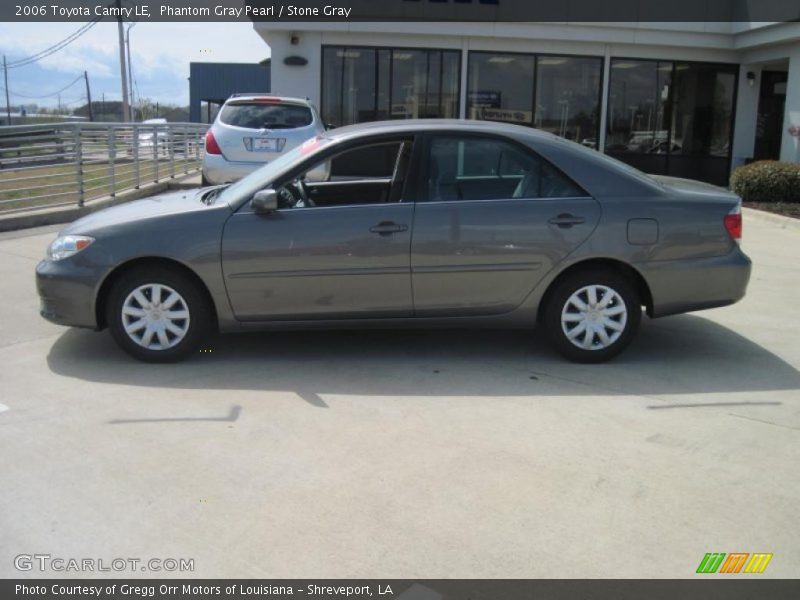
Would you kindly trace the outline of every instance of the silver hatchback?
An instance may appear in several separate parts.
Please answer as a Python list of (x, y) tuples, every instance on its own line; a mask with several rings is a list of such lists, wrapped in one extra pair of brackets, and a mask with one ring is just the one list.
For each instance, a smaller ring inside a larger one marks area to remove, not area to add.
[(277, 158), (305, 141), (323, 132), (325, 128), (316, 107), (306, 99), (284, 97), (262, 94), (235, 94), (225, 102), (208, 132), (205, 141), (205, 153), (202, 169), (202, 180), (205, 185), (221, 184), (235, 181)]

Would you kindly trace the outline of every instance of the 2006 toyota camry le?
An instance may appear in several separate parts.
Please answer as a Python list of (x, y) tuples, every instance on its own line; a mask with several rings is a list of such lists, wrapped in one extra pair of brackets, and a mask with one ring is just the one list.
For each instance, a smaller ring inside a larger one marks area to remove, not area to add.
[(85, 216), (63, 229), (36, 270), (42, 316), (63, 325), (109, 330), (119, 346), (138, 359), (162, 363), (189, 356), (212, 329), (224, 332), (295, 327), (446, 326), (528, 327), (539, 323), (558, 351), (571, 360), (596, 363), (618, 354), (632, 341), (644, 309), (652, 318), (735, 303), (743, 297), (750, 275), (750, 261), (740, 249), (741, 200), (726, 190), (694, 181), (648, 176), (595, 151), (543, 132), (515, 125), (463, 120), (413, 120), (370, 123), (340, 128), (311, 139), (234, 184), (157, 196), (124, 204)]

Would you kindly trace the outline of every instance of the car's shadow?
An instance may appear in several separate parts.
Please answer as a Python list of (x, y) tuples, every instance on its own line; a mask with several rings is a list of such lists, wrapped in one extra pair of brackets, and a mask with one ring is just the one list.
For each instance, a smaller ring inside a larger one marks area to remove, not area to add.
[[(325, 406), (318, 394), (443, 396), (616, 395), (634, 394), (643, 395), (762, 391), (800, 389), (800, 371), (761, 346), (706, 318), (688, 314), (655, 321), (644, 320), (637, 339), (625, 353), (611, 362), (598, 365), (580, 365), (567, 362), (552, 352), (539, 331), (455, 330), (386, 330), (279, 332), (218, 336), (193, 358), (179, 364), (153, 365), (136, 362), (116, 347), (108, 334), (69, 329), (54, 343), (47, 358), (50, 369), (57, 374), (97, 382), (182, 389), (257, 390), (286, 390), (295, 392), (312, 405)], [(733, 404), (749, 404), (748, 400), (738, 395)]]

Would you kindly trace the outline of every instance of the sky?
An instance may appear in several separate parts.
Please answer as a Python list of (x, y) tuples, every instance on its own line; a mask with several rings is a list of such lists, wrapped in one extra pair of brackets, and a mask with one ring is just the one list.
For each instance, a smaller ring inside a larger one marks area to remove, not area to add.
[[(162, 103), (189, 105), (189, 63), (194, 61), (207, 62), (259, 62), (270, 55), (269, 47), (254, 30), (251, 22), (198, 23), (136, 23), (130, 34), (135, 95)], [(40, 106), (57, 106), (58, 96), (31, 98), (25, 96), (42, 96), (58, 91), (87, 70), (93, 101), (99, 101), (104, 93), (106, 100), (119, 100), (121, 96), (119, 52), (116, 21), (101, 21), (66, 47), (36, 63), (7, 70), (12, 105), (36, 103)], [(70, 35), (81, 27), (80, 23), (6, 23), (0, 23), (0, 54), (5, 54), (9, 63), (36, 54)], [(82, 80), (61, 93), (61, 104), (73, 108), (85, 104), (85, 86)], [(5, 104), (3, 84), (0, 78), (0, 103)]]

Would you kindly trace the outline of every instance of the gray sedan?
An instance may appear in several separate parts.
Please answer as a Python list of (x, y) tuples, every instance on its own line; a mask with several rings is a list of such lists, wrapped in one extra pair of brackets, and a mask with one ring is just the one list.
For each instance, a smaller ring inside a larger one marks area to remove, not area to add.
[[(635, 336), (643, 308), (650, 318), (726, 305), (743, 298), (750, 274), (750, 260), (740, 251), (741, 222), (740, 199), (726, 190), (692, 181), (650, 177), (593, 150), (529, 128), (478, 121), (419, 120), (369, 123), (335, 130), (311, 139), (233, 185), (162, 195), (117, 206), (85, 217), (64, 228), (36, 269), (42, 316), (56, 323), (99, 330), (107, 327), (120, 346), (136, 358), (157, 362), (177, 360), (197, 351), (204, 337), (215, 329), (224, 332), (295, 327), (442, 326), (531, 327), (539, 323), (558, 351), (571, 360), (597, 363), (621, 352)], [(305, 177), (308, 172), (327, 173), (322, 182)]]

